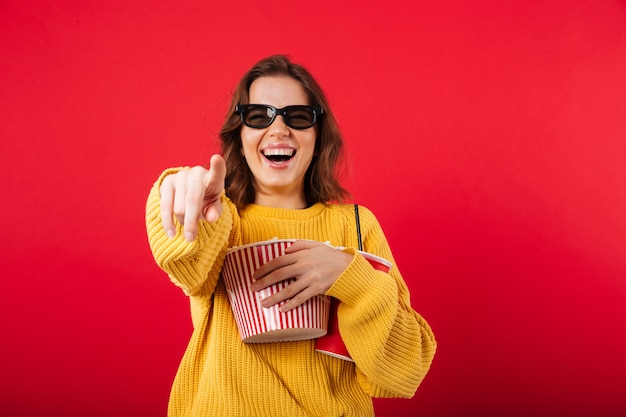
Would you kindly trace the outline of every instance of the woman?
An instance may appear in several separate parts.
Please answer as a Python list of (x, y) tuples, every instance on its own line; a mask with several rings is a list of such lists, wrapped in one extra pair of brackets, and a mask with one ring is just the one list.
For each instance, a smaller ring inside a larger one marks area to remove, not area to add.
[[(149, 240), (156, 262), (189, 297), (194, 331), (176, 376), (170, 396), (169, 416), (373, 416), (372, 397), (412, 397), (429, 368), (435, 351), (435, 340), (427, 323), (411, 308), (408, 290), (396, 267), (388, 273), (377, 271), (356, 250), (358, 245), (353, 206), (341, 203), (347, 194), (335, 177), (335, 167), (342, 153), (342, 137), (320, 87), (306, 70), (280, 55), (262, 60), (243, 76), (234, 94), (231, 109), (220, 134), (223, 156), (213, 155), (209, 169), (198, 167), (165, 170), (152, 189), (147, 202), (146, 222)], [(255, 292), (293, 276), (297, 280), (263, 302), (266, 308), (281, 302), (283, 312), (294, 308), (315, 295), (324, 294), (340, 300), (338, 315), (342, 337), (354, 362), (343, 360), (314, 351), (314, 340), (275, 343), (245, 344), (240, 339), (220, 272), (228, 248), (274, 238), (299, 239), (285, 253), (256, 272)], [(360, 221), (363, 250), (392, 261), (392, 253), (375, 215), (361, 206)], [(321, 241), (346, 248), (339, 251)]]

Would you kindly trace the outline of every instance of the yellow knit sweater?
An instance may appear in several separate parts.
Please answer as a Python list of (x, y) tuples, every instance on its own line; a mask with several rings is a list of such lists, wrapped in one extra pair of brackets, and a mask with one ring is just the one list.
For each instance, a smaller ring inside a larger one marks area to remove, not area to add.
[[(226, 196), (222, 197), (224, 209), (218, 221), (212, 224), (202, 220), (196, 241), (190, 243), (184, 240), (179, 223), (176, 237), (169, 239), (161, 226), (159, 188), (162, 178), (174, 170), (163, 173), (150, 192), (146, 209), (146, 222), (149, 241), (156, 262), (189, 297), (194, 330), (171, 389), (168, 416), (286, 416), (370, 416), (374, 415), (371, 397), (412, 397), (429, 368), (437, 347), (432, 332), (425, 320), (411, 308), (408, 290), (395, 264), (389, 274), (377, 271), (354, 249), (358, 245), (353, 206), (317, 204), (302, 210), (281, 209), (250, 205), (240, 212)], [(352, 262), (326, 294), (341, 300), (338, 313), (341, 333), (354, 362), (339, 359), (314, 351), (314, 340), (258, 344), (248, 344), (241, 342), (220, 272), (227, 248), (274, 238), (295, 238), (328, 241), (333, 245), (347, 247), (346, 251), (355, 255)], [(360, 219), (364, 250), (392, 261), (392, 254), (379, 224), (372, 212), (361, 206)]]

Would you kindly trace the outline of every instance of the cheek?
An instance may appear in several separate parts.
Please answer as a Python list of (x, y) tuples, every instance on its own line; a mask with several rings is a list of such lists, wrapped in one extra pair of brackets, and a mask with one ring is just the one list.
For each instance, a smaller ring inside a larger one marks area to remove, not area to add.
[(317, 154), (318, 152), (318, 141), (316, 138), (317, 135), (314, 133), (302, 141), (302, 143), (306, 143), (309, 150), (312, 156)]
[(251, 154), (249, 153), (255, 154), (259, 143), (260, 143), (262, 136), (258, 130), (253, 130), (244, 126), (244, 128), (242, 128), (240, 137), (241, 139), (241, 154), (245, 157), (246, 153)]

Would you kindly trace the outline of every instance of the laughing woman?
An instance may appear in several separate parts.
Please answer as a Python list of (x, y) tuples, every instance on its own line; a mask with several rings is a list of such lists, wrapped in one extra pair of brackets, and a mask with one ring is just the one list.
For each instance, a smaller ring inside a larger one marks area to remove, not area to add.
[[(149, 242), (156, 262), (189, 298), (194, 330), (172, 386), (168, 412), (170, 416), (374, 416), (372, 397), (412, 397), (430, 367), (437, 346), (428, 323), (411, 308), (408, 289), (395, 264), (388, 273), (375, 270), (359, 252), (353, 205), (344, 203), (347, 194), (334, 175), (343, 151), (342, 137), (321, 88), (306, 69), (282, 56), (272, 56), (257, 63), (241, 80), (233, 96), (231, 109), (220, 132), (221, 154), (212, 156), (209, 167), (167, 169), (154, 184), (147, 201), (146, 220)], [(299, 240), (257, 274), (253, 290), (257, 291), (290, 277), (296, 279), (283, 290), (264, 300), (264, 307), (281, 304), (281, 311), (290, 311), (316, 295), (325, 294), (339, 300), (338, 318), (341, 335), (353, 360), (348, 361), (315, 351), (314, 340), (251, 344), (241, 341), (220, 271), (229, 248), (274, 238)], [(360, 221), (363, 250), (393, 262), (393, 256), (382, 229), (372, 212), (361, 206)], [(323, 242), (345, 248), (340, 251)]]

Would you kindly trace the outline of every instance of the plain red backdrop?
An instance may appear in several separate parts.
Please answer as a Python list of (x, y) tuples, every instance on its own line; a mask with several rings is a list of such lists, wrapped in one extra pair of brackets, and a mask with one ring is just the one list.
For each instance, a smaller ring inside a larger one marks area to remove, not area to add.
[(187, 300), (154, 264), (145, 239), (144, 204), (150, 186), (162, 169), (170, 166), (204, 164), (217, 147), (215, 138), (238, 78), (254, 62), (270, 53), (285, 53), (310, 68), (323, 85), (344, 130), (353, 170), (345, 182), (358, 202), (371, 208), (380, 219), (412, 293), (413, 306), (430, 321), (440, 345), (432, 370), (412, 400), (375, 400), (378, 416), (624, 416), (626, 412), (626, 28), (626, 2), (617, 0), (583, 1), (346, 1), (288, 2), (144, 1), (74, 2), (6, 0), (0, 3), (0, 159), (2, 238), (0, 242), (1, 416), (163, 416), (171, 382), (191, 331)]

